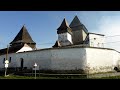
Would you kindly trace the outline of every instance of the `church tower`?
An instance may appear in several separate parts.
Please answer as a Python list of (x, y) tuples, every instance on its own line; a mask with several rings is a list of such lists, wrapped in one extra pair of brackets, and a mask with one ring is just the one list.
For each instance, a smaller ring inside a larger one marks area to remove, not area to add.
[(81, 44), (83, 44), (87, 36), (88, 32), (88, 31), (85, 26), (81, 23), (77, 16), (76, 15), (70, 25), (70, 27), (72, 30), (73, 35), (72, 40), (74, 45)]
[(72, 43), (72, 30), (69, 26), (65, 18), (64, 19), (62, 23), (58, 29), (57, 30), (58, 38), (58, 42), (59, 42), (61, 46), (65, 46), (73, 44)]
[(36, 44), (32, 39), (25, 26), (23, 24), (23, 27), (21, 29), (12, 42), (10, 42), (11, 47), (14, 46), (27, 44), (28, 45), (33, 49), (37, 48), (36, 47)]

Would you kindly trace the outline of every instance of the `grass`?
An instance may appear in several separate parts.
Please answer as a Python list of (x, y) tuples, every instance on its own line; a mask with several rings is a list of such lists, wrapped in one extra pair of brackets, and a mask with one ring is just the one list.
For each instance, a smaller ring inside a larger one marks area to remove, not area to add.
[[(31, 77), (25, 76), (21, 76), (15, 75), (12, 75), (8, 76), (4, 77), (6, 76), (0, 76), (0, 79), (35, 79), (35, 77), (29, 76)], [(70, 77), (72, 78), (68, 77), (70, 78), (66, 77), (45, 77), (39, 76), (41, 77), (36, 77), (36, 79), (86, 79), (88, 78), (84, 78), (76, 77), (78, 78)], [(113, 76), (115, 77), (110, 77), (96, 78), (90, 78), (93, 79), (120, 79), (120, 76)]]
[[(23, 76), (7, 76), (9, 77), (0, 76), (0, 79), (35, 79), (35, 77), (31, 77)], [(71, 78), (64, 78), (50, 77), (36, 77), (36, 79), (86, 79), (84, 78), (73, 78), (75, 77)], [(87, 78), (90, 79), (120, 79), (120, 76), (110, 76), (112, 77), (108, 77), (96, 78)]]
[[(85, 79), (85, 77), (81, 76), (83, 77), (77, 76), (68, 76), (62, 75), (58, 76), (54, 75), (56, 76), (42, 76), (36, 77), (37, 80), (38, 79)], [(35, 78), (34, 76), (26, 76), (12, 75), (11, 73), (11, 75), (4, 77), (6, 76), (0, 76), (0, 79), (35, 79)]]
[[(4, 77), (6, 76), (0, 76), (0, 79), (35, 79), (35, 77), (29, 76), (24, 76), (14, 75), (10, 75), (8, 76)], [(56, 79), (58, 78), (52, 77), (36, 77), (36, 79)]]
[[(49, 76), (38, 76), (40, 77), (36, 77), (36, 79), (88, 79), (83, 77), (82, 78), (78, 76), (77, 77), (71, 76), (66, 76), (68, 77), (64, 76), (51, 76), (53, 77)], [(33, 76), (22, 76), (10, 74), (11, 75), (4, 77), (6, 76), (0, 76), (0, 79), (35, 79), (35, 77)], [(92, 78), (87, 78), (90, 79), (120, 79), (120, 76), (111, 76), (107, 77), (95, 78), (94, 77)]]
[(107, 77), (103, 77), (99, 79), (120, 79), (120, 76), (111, 76)]

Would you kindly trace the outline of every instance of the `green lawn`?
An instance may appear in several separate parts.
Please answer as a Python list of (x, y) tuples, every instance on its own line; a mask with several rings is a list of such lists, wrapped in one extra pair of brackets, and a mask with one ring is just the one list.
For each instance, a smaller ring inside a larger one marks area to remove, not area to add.
[[(35, 79), (35, 77), (33, 76), (22, 76), (14, 75), (10, 75), (8, 76), (4, 77), (6, 76), (0, 76), (0, 79)], [(36, 79), (85, 79), (87, 78), (74, 77), (76, 78), (72, 77), (50, 77), (38, 76), (40, 77), (36, 77)], [(92, 79), (120, 79), (120, 76), (109, 76), (111, 77), (107, 77), (97, 78), (89, 78)]]
[(99, 79), (120, 79), (120, 76), (112, 76), (108, 77), (103, 77)]
[[(35, 77), (29, 76), (22, 76), (14, 75), (10, 75), (8, 76), (4, 77), (6, 76), (0, 76), (0, 79), (35, 79)], [(36, 79), (58, 79), (55, 77), (36, 77)]]

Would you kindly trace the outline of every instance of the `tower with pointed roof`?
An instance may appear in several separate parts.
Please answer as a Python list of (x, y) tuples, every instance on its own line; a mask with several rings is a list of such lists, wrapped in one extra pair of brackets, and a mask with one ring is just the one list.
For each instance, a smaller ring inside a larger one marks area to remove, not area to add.
[[(59, 45), (57, 46), (65, 46), (73, 44), (72, 43), (72, 30), (69, 26), (65, 18), (64, 19), (59, 28), (57, 29), (58, 39), (56, 43), (58, 43)], [(58, 44), (54, 44), (56, 45)]]
[(10, 42), (11, 47), (14, 46), (22, 45), (27, 44), (28, 45), (33, 49), (37, 48), (36, 47), (36, 44), (32, 39), (25, 26), (24, 24), (23, 27), (21, 29), (12, 42)]
[(81, 44), (83, 44), (87, 36), (88, 32), (88, 31), (85, 26), (81, 23), (77, 16), (75, 16), (70, 25), (70, 27), (72, 30), (73, 35), (72, 36), (72, 40), (74, 45)]

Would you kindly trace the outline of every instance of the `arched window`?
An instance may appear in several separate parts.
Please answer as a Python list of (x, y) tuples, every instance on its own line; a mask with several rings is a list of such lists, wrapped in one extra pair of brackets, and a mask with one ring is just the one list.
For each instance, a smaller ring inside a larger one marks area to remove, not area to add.
[(3, 60), (3, 65), (5, 62), (5, 57)]
[(21, 69), (23, 69), (24, 65), (24, 61), (23, 58), (20, 58), (21, 63), (21, 67), (20, 65)]

